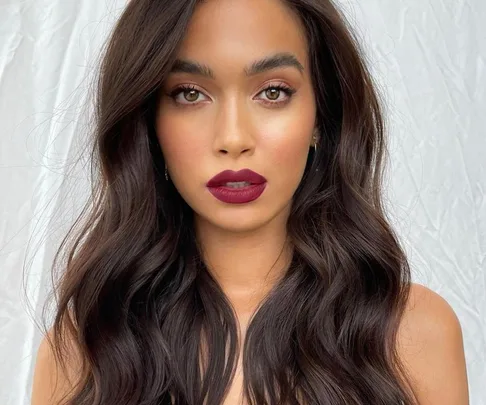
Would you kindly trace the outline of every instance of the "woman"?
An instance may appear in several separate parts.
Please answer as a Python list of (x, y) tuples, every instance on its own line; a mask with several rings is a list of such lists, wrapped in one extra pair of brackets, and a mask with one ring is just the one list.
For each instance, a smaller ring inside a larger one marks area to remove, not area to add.
[(417, 404), (466, 405), (468, 398), (461, 330), (457, 317), (444, 299), (427, 288), (411, 283), (407, 260), (382, 210), (380, 192), (384, 131), (379, 100), (355, 40), (335, 6), (328, 0), (131, 0), (116, 27), (103, 60), (97, 101), (96, 154), (100, 176), (94, 207), (70, 248), (67, 266), (57, 290), (59, 297), (55, 323), (39, 349), (33, 388), (33, 404), (189, 404), (194, 405), (263, 404)]

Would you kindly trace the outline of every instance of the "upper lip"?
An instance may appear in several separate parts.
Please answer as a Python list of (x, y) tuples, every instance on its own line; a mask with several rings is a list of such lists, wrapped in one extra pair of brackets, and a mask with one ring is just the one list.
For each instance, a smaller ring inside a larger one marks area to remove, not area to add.
[(207, 184), (208, 187), (215, 187), (223, 185), (229, 182), (248, 182), (252, 184), (260, 184), (266, 182), (266, 178), (259, 174), (249, 169), (243, 169), (235, 172), (231, 170), (225, 170), (219, 173), (209, 180)]

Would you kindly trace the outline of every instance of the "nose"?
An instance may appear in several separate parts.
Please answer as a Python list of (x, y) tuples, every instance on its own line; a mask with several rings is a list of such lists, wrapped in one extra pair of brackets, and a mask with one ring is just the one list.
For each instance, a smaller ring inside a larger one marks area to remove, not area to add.
[(222, 106), (218, 114), (217, 121), (215, 126), (214, 147), (215, 154), (220, 155), (227, 155), (237, 159), (241, 154), (250, 155), (254, 154), (255, 144), (255, 139), (253, 133), (250, 115), (243, 103), (240, 104), (236, 98)]

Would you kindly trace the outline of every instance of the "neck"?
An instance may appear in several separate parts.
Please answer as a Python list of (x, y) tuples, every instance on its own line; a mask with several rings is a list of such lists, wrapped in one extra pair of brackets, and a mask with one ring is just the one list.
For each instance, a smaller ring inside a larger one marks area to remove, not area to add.
[(263, 227), (252, 231), (237, 233), (225, 231), (196, 216), (195, 227), (197, 237), (202, 250), (202, 254), (208, 270), (219, 284), (225, 294), (229, 299), (238, 313), (247, 313), (252, 312), (261, 300), (283, 276), (289, 265), (292, 255), (292, 250), (287, 241), (286, 221), (287, 217), (283, 212), (283, 218), (279, 215)]

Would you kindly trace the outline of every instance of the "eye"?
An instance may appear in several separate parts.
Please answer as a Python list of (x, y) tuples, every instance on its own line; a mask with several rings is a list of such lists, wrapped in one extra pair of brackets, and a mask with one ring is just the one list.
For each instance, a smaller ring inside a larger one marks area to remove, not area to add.
[[(176, 88), (171, 92), (167, 95), (173, 100), (175, 104), (179, 105), (183, 105), (190, 106), (195, 105), (198, 100), (199, 96), (203, 94), (202, 92), (198, 90), (195, 86), (191, 85), (181, 85)], [(182, 93), (182, 100), (176, 98)]]
[[(264, 100), (264, 103), (270, 105), (278, 105), (282, 104), (287, 103), (296, 91), (296, 90), (283, 84), (276, 85), (272, 85), (268, 86), (259, 93), (260, 94), (264, 93), (269, 101)], [(284, 95), (283, 99), (279, 96)]]

